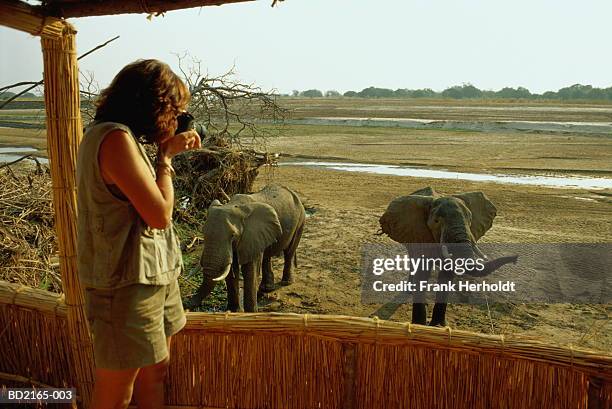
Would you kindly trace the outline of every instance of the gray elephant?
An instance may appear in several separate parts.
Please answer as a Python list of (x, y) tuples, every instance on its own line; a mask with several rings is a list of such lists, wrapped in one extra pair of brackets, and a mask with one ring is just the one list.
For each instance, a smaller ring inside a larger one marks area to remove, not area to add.
[[(383, 232), (395, 241), (406, 244), (408, 253), (421, 254), (425, 251), (425, 257), (440, 258), (480, 258), (485, 260), (484, 269), (473, 276), (486, 276), (507, 263), (516, 262), (517, 256), (501, 257), (490, 261), (475, 244), (492, 226), (496, 213), (496, 208), (483, 192), (475, 192), (446, 196), (439, 195), (429, 186), (409, 195), (396, 198), (389, 205), (379, 221)], [(438, 292), (430, 324), (436, 326), (446, 326), (445, 318), (447, 294), (443, 292)], [(427, 318), (426, 304), (422, 302), (413, 302), (412, 323), (425, 325)], [(439, 271), (438, 283), (444, 283), (453, 279), (453, 271)], [(429, 279), (431, 271), (418, 271), (415, 276), (417, 281)], [(421, 243), (439, 243), (440, 245), (417, 246)], [(450, 245), (454, 251), (449, 252)]]
[[(208, 216), (203, 229), (204, 241), (200, 263), (203, 273), (203, 281), (190, 303), (191, 307), (199, 306), (203, 298), (211, 292), (217, 282), (225, 279), (227, 286), (227, 310), (240, 311), (239, 288), (240, 270), (244, 280), (244, 311), (253, 312), (257, 310), (257, 294), (274, 290), (274, 278), (270, 258), (284, 254), (284, 266), (281, 285), (288, 285), (293, 281), (292, 267), (298, 263), (296, 254), (303, 230), (305, 219), (305, 210), (297, 194), (286, 187), (271, 184), (255, 194), (238, 194), (233, 196), (229, 202), (223, 205), (217, 201), (213, 202), (208, 210)], [(258, 292), (256, 285), (261, 271), (262, 277)]]

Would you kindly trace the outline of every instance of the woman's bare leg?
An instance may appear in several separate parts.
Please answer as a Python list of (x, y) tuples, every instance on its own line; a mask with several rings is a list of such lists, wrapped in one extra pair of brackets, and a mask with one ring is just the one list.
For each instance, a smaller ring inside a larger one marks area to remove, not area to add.
[[(134, 396), (139, 409), (163, 409), (165, 404), (164, 393), (164, 383), (168, 367), (169, 355), (166, 359), (156, 364), (141, 368), (136, 378), (134, 386)], [(171, 337), (167, 337), (168, 351), (170, 350)]]
[(102, 369), (98, 368), (95, 372), (95, 382), (90, 409), (123, 409), (127, 408), (131, 400), (134, 382), (138, 375), (139, 369), (115, 370)]

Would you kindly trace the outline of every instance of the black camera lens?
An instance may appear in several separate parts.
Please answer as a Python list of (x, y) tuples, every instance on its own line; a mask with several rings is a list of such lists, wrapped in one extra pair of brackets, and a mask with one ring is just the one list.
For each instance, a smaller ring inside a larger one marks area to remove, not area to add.
[(195, 130), (199, 135), (202, 140), (206, 135), (206, 127), (203, 125), (195, 121), (195, 119), (193, 115), (187, 112), (183, 112), (176, 117), (178, 124), (175, 134), (177, 134), (191, 130)]

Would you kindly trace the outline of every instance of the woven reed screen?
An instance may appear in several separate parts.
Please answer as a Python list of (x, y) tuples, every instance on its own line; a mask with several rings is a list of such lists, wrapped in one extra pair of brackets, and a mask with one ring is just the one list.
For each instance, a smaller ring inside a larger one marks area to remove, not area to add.
[[(167, 401), (170, 408), (344, 408), (465, 408), (578, 409), (609, 408), (612, 403), (612, 355), (599, 352), (561, 348), (519, 338), (510, 338), (353, 317), (282, 314), (215, 314), (189, 313), (187, 327), (174, 337), (167, 387)], [(40, 384), (55, 386), (76, 385), (76, 373), (70, 365), (72, 351), (67, 329), (67, 309), (61, 296), (0, 281), (0, 385), (16, 378), (28, 378)]]

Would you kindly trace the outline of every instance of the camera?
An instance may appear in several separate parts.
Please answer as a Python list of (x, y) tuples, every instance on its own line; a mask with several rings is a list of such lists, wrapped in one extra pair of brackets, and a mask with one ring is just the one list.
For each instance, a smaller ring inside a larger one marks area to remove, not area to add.
[(175, 134), (178, 134), (190, 130), (195, 130), (199, 135), (202, 140), (206, 135), (207, 131), (205, 126), (195, 121), (194, 116), (188, 112), (183, 112), (176, 117), (178, 124)]

